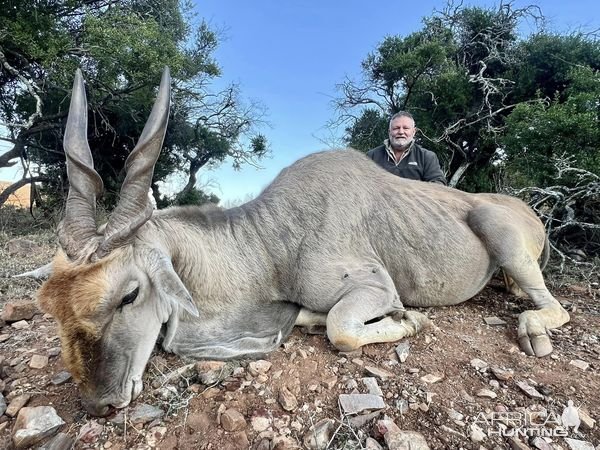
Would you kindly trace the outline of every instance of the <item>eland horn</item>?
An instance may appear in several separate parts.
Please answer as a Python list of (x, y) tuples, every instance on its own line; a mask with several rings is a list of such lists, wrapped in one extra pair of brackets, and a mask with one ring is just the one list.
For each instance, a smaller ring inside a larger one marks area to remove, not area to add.
[(69, 188), (64, 219), (60, 223), (58, 232), (60, 244), (63, 249), (71, 259), (76, 259), (81, 256), (86, 244), (97, 235), (96, 228), (96, 197), (103, 192), (103, 184), (101, 178), (95, 170), (91, 153), (87, 139), (87, 102), (83, 78), (79, 68), (76, 72), (64, 138), (64, 146), (69, 184)]
[(100, 244), (95, 256), (100, 259), (113, 249), (126, 243), (143, 224), (151, 217), (153, 208), (148, 199), (148, 193), (151, 183), (155, 164), (159, 155), (167, 128), (170, 102), (170, 77), (169, 68), (164, 68), (158, 95), (149, 118), (138, 142), (125, 162), (126, 176), (121, 188), (119, 201), (108, 222), (104, 234), (104, 241)]

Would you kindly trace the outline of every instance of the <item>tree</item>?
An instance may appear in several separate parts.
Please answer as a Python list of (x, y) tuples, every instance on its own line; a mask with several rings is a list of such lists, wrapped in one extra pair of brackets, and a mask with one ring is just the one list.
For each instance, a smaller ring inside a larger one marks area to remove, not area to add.
[[(336, 103), (339, 112), (338, 122), (347, 124), (349, 142), (354, 143), (354, 126), (363, 127), (366, 120), (372, 120), (372, 108), (379, 112), (381, 120), (403, 108), (412, 111), (427, 146), (438, 153), (448, 172), (451, 185), (457, 186), (468, 167), (475, 166), (477, 175), (486, 170), (498, 147), (498, 139), (503, 129), (504, 119), (515, 105), (509, 98), (514, 82), (508, 77), (513, 73), (518, 62), (513, 49), (517, 42), (517, 27), (524, 18), (541, 18), (537, 7), (516, 9), (510, 4), (502, 4), (496, 9), (456, 6), (451, 3), (445, 9), (424, 20), (423, 29), (407, 36), (388, 36), (363, 63), (363, 79), (359, 81), (346, 80), (339, 86), (342, 94)], [(490, 182), (473, 175), (461, 187), (472, 190), (491, 189)], [(363, 141), (361, 149), (365, 150), (381, 143)], [(353, 111), (358, 108), (358, 117)]]
[[(387, 118), (399, 110), (406, 109), (412, 112), (421, 131), (420, 136), (426, 146), (437, 152), (448, 173), (449, 184), (469, 191), (500, 191), (519, 195), (537, 211), (547, 227), (553, 246), (564, 258), (600, 256), (600, 193), (598, 182), (600, 166), (600, 42), (594, 33), (577, 32), (565, 34), (554, 33), (546, 28), (541, 11), (534, 6), (516, 10), (511, 3), (502, 3), (496, 8), (466, 7), (449, 3), (444, 10), (424, 19), (422, 29), (407, 36), (387, 36), (362, 63), (363, 75), (360, 81), (346, 80), (340, 84), (341, 97), (336, 101), (338, 112), (337, 123), (345, 124), (347, 144), (365, 151), (380, 144), (387, 134)], [(533, 19), (538, 26), (527, 37), (517, 34), (525, 19)]]
[(44, 191), (60, 198), (66, 187), (62, 135), (68, 107), (68, 98), (75, 68), (81, 67), (86, 79), (90, 112), (89, 139), (96, 168), (105, 182), (106, 194), (104, 201), (109, 205), (115, 202), (123, 173), (124, 161), (138, 138), (150, 110), (163, 66), (168, 62), (174, 82), (171, 117), (163, 151), (155, 170), (153, 185), (155, 197), (159, 197), (159, 182), (175, 171), (188, 177), (192, 184), (199, 169), (232, 155), (237, 165), (263, 157), (267, 151), (266, 140), (257, 131), (266, 112), (259, 103), (246, 104), (235, 84), (216, 92), (211, 90), (211, 82), (221, 74), (213, 53), (218, 43), (218, 34), (193, 15), (189, 4), (178, 0), (66, 0), (54, 1), (12, 0), (0, 12), (0, 122), (8, 132), (0, 138), (12, 144), (12, 148), (0, 156), (0, 167), (8, 167), (21, 161), (25, 170), (23, 183), (37, 178), (45, 181)]

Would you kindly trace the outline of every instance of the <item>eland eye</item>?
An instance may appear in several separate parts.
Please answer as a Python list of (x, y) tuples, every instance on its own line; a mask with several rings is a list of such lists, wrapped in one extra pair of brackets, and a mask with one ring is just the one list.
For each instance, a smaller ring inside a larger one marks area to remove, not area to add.
[(139, 292), (139, 287), (136, 287), (134, 290), (122, 298), (121, 305), (119, 306), (122, 306), (133, 303), (137, 297)]

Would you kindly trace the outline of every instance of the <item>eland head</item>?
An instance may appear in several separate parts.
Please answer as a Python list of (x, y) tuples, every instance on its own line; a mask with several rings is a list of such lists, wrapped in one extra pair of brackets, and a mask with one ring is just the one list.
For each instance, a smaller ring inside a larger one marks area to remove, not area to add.
[(58, 229), (60, 249), (53, 262), (50, 277), (38, 292), (38, 301), (43, 310), (51, 314), (58, 322), (64, 362), (79, 386), (86, 411), (94, 415), (105, 415), (111, 407), (125, 407), (142, 391), (142, 375), (162, 326), (179, 306), (194, 314), (198, 314), (189, 293), (173, 269), (170, 259), (165, 257), (159, 246), (144, 244), (152, 240), (140, 238), (153, 210), (148, 198), (148, 191), (167, 126), (170, 98), (170, 76), (167, 67), (163, 74), (157, 99), (139, 140), (126, 161), (126, 177), (121, 188), (119, 201), (105, 226), (98, 228), (96, 222), (96, 199), (103, 189), (102, 180), (95, 170), (87, 138), (87, 102), (81, 71), (76, 72), (64, 141), (68, 177), (70, 185), (64, 218)]

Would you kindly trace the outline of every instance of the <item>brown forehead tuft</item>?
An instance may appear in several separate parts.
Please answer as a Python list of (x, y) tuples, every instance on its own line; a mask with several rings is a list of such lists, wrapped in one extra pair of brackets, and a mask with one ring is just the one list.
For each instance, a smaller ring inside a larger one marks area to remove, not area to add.
[(51, 314), (60, 321), (71, 319), (81, 319), (93, 313), (108, 289), (108, 282), (105, 269), (107, 265), (113, 258), (108, 257), (94, 263), (84, 264), (76, 264), (69, 261), (64, 252), (59, 251), (53, 261), (51, 277), (45, 282), (37, 293), (38, 303), (43, 310)]

